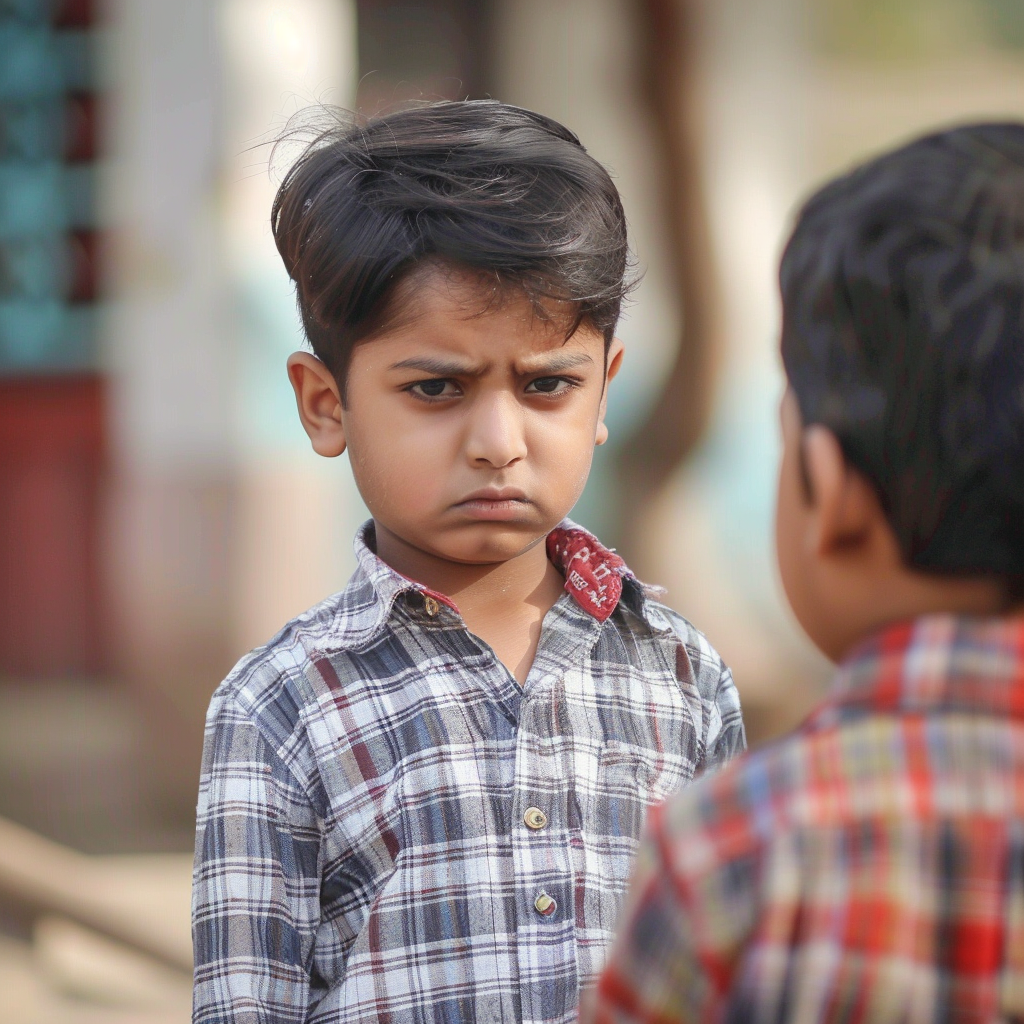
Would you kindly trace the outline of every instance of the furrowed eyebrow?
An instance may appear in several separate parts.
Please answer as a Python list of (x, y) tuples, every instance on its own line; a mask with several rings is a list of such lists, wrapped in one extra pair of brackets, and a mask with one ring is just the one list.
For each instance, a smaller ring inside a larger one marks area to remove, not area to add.
[(558, 353), (533, 365), (527, 364), (524, 368), (524, 372), (531, 374), (556, 374), (586, 364), (593, 364), (594, 360), (587, 353)]
[(391, 370), (404, 369), (413, 369), (441, 377), (456, 376), (471, 376), (478, 375), (480, 371), (476, 370), (460, 362), (448, 361), (426, 357), (413, 357), (391, 365)]
[[(440, 377), (473, 376), (480, 376), (484, 371), (453, 360), (447, 360), (425, 357), (413, 357), (397, 362), (391, 366), (391, 370), (412, 369)], [(521, 371), (524, 375), (557, 374), (585, 364), (593, 364), (593, 359), (585, 353), (555, 353), (548, 357), (543, 357), (536, 363), (523, 365)]]

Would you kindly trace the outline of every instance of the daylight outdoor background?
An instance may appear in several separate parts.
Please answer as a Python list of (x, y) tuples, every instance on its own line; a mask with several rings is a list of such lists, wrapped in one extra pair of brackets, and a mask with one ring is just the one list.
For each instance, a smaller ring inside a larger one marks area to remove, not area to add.
[(343, 585), (352, 567), (351, 535), (364, 514), (344, 460), (319, 460), (310, 450), (293, 411), (283, 360), (301, 341), (290, 287), (272, 245), (267, 216), (280, 168), (270, 168), (270, 143), (295, 111), (320, 102), (374, 111), (411, 98), (489, 96), (541, 110), (567, 123), (611, 170), (623, 194), (643, 281), (621, 324), (628, 360), (610, 395), (611, 443), (598, 453), (593, 478), (576, 513), (710, 636), (735, 671), (752, 742), (763, 743), (797, 721), (824, 685), (828, 669), (795, 628), (780, 593), (771, 552), (771, 513), (778, 444), (775, 261), (798, 202), (822, 179), (919, 130), (977, 117), (1024, 117), (1024, 4), (1010, 0), (0, 0), (0, 1024), (183, 1022), (188, 1019), (188, 870), (203, 718), (209, 695), (236, 659), (295, 614)]

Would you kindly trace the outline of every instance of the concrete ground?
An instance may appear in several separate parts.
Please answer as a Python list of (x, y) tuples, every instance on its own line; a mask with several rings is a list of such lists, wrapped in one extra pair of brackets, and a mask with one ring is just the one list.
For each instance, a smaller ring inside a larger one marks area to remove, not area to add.
[[(186, 973), (165, 966), (55, 914), (40, 917), (27, 928), (7, 927), (8, 934), (0, 934), (0, 1023), (5, 1024), (187, 1024), (190, 1018), (191, 981)], [(168, 943), (186, 950), (189, 945), (189, 900), (191, 857), (187, 854), (90, 857), (97, 876), (96, 892), (111, 909), (145, 922), (148, 928), (161, 934)]]
[[(155, 727), (133, 693), (115, 684), (85, 679), (33, 682), (0, 679), (0, 815), (85, 853), (187, 852), (193, 848), (195, 794), (170, 793), (164, 779), (166, 772), (153, 755), (152, 734)], [(197, 784), (199, 766), (189, 764)], [(188, 761), (196, 760), (193, 750), (188, 751)]]
[[(129, 694), (114, 685), (85, 679), (34, 683), (0, 680), (0, 816), (88, 856), (91, 893), (114, 912), (138, 921), (188, 957), (192, 819), (181, 800), (168, 799), (158, 773), (150, 769), (145, 718)], [(27, 918), (0, 890), (0, 1024), (185, 1024), (190, 1018), (191, 980), (185, 972), (166, 966), (55, 913)]]

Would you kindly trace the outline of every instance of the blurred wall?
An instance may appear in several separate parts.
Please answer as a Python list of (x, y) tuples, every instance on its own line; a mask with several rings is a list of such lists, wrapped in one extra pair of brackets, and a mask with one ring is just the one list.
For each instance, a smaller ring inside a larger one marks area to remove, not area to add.
[(801, 0), (723, 0), (704, 4), (700, 78), (704, 94), (704, 158), (709, 207), (722, 297), (723, 330), (713, 414), (704, 441), (644, 513), (651, 546), (666, 553), (666, 581), (672, 600), (706, 632), (730, 664), (740, 688), (750, 740), (756, 744), (794, 724), (820, 692), (828, 669), (793, 621), (777, 581), (772, 539), (775, 475), (780, 450), (776, 409), (784, 384), (777, 352), (779, 312), (774, 272), (793, 206), (806, 181), (809, 132), (806, 103), (810, 92), (807, 5)]
[(284, 270), (269, 227), (270, 209), (279, 180), (297, 151), (296, 144), (274, 146), (297, 112), (319, 103), (350, 108), (354, 99), (356, 71), (356, 28), (354, 4), (331, 0), (221, 0), (222, 58), (226, 82), (224, 130), (220, 142), (222, 158), (222, 227), (233, 345), (232, 441), (239, 491), (231, 545), (231, 642), (236, 655), (269, 639), (293, 616), (342, 587), (354, 564), (351, 548), (352, 534), (365, 516), (347, 466), (347, 455), (330, 462), (314, 454), (298, 421), (284, 366), (289, 353), (306, 345), (296, 311), (293, 287)]
[(108, 130), (111, 161), (104, 197), (113, 240), (110, 270), (112, 297), (105, 343), (105, 365), (111, 385), (114, 462), (106, 539), (111, 590), (114, 596), (114, 671), (143, 703), (153, 755), (145, 766), (153, 774), (196, 772), (195, 707), (211, 676), (223, 669), (230, 655), (224, 615), (230, 598), (227, 549), (232, 509), (231, 369), (235, 361), (228, 329), (219, 203), (224, 96), (216, 4), (194, 2), (169, 5), (157, 0), (127, 0), (109, 7), (111, 107)]
[(778, 440), (775, 405), (784, 383), (776, 353), (779, 317), (775, 279), (778, 257), (799, 204), (823, 180), (917, 133), (965, 120), (1024, 116), (1024, 5), (988, 0), (705, 0), (704, 82), (707, 181), (724, 297), (727, 334), (715, 414), (704, 443), (649, 514), (652, 543), (676, 557), (667, 577), (672, 597), (714, 640), (734, 668), (752, 740), (763, 741), (796, 723), (823, 687), (830, 668), (807, 644), (792, 620), (776, 579), (771, 527)]

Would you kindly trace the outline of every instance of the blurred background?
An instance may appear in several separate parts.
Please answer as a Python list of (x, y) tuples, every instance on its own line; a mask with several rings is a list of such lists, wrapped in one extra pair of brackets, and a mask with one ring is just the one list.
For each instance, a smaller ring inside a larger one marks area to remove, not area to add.
[(821, 179), (917, 131), (970, 118), (1024, 117), (1024, 4), (1010, 0), (0, 0), (0, 1022), (185, 1021), (188, 1016), (188, 875), (203, 718), (209, 695), (237, 658), (307, 606), (342, 587), (352, 568), (351, 536), (364, 514), (345, 461), (317, 459), (294, 416), (283, 360), (302, 343), (291, 289), (269, 236), (268, 213), (283, 161), (271, 168), (270, 144), (294, 112), (317, 102), (375, 111), (412, 99), (492, 96), (562, 119), (612, 172), (622, 192), (644, 278), (621, 324), (628, 360), (610, 395), (611, 437), (576, 514), (710, 636), (735, 671), (753, 744), (794, 725), (821, 691), (828, 669), (799, 633), (781, 598), (771, 551), (771, 514), (778, 447), (777, 256), (798, 203)]

